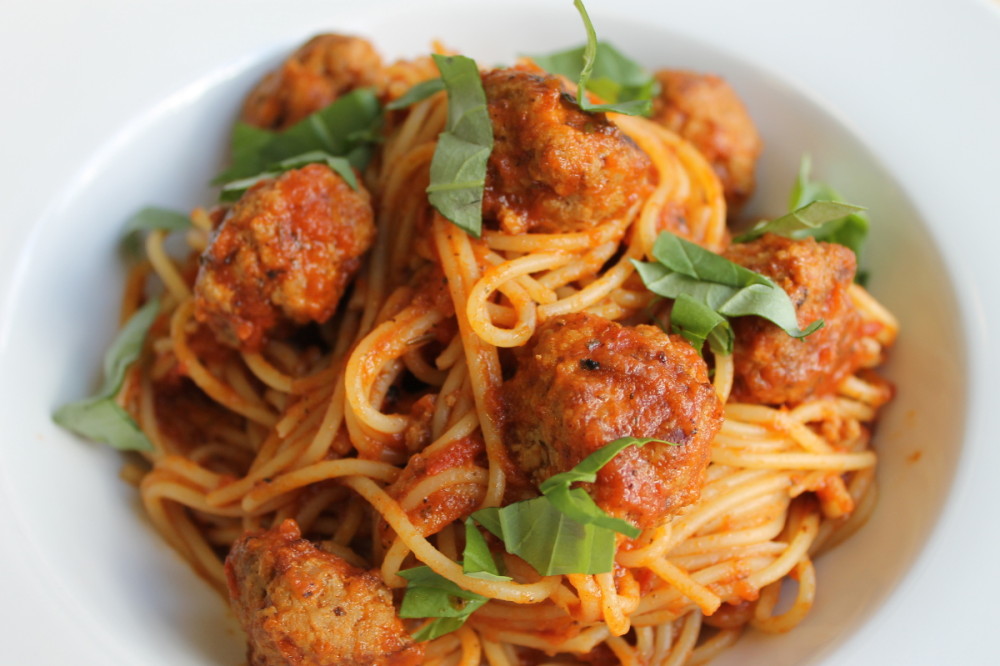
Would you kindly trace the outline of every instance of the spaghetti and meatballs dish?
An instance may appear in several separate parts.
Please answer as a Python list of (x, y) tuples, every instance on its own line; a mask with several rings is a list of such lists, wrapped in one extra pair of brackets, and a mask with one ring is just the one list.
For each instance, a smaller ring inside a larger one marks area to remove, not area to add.
[(102, 393), (57, 411), (58, 423), (129, 452), (123, 475), (137, 486), (152, 525), (229, 603), (246, 633), (250, 665), (701, 664), (710, 660), (748, 631), (785, 632), (806, 617), (818, 588), (813, 560), (861, 526), (875, 503), (872, 426), (894, 389), (874, 372), (896, 337), (897, 323), (858, 281), (856, 232), (868, 218), (801, 170), (794, 203), (768, 220), (743, 219), (763, 142), (736, 91), (717, 75), (667, 69), (648, 72), (595, 35), (578, 1), (589, 37), (585, 47), (490, 67), (436, 44), (431, 55), (388, 63), (367, 39), (335, 33), (313, 37), (248, 92), (223, 174), (220, 200), (181, 214), (150, 208), (133, 218), (119, 336), (108, 354)]

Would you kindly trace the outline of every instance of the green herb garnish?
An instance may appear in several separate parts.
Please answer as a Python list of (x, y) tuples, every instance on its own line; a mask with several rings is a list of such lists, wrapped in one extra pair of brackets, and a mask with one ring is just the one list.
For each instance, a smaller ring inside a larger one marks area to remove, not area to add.
[(365, 88), (354, 90), (340, 97), (325, 108), (310, 115), (289, 128), (280, 132), (261, 129), (242, 122), (236, 124), (231, 137), (231, 165), (213, 180), (214, 184), (231, 184), (223, 188), (225, 193), (239, 189), (232, 185), (233, 181), (248, 181), (267, 177), (267, 173), (282, 172), (282, 163), (297, 162), (301, 166), (310, 162), (302, 160), (306, 157), (314, 157), (311, 161), (324, 162), (332, 158), (342, 158), (355, 168), (362, 170), (367, 166), (379, 137), (383, 115), (381, 106), (373, 90)]
[[(870, 224), (863, 207), (846, 203), (839, 193), (829, 185), (810, 179), (810, 161), (808, 156), (803, 156), (797, 178), (790, 195), (789, 208), (792, 212), (769, 222), (761, 222), (747, 232), (734, 238), (734, 242), (749, 242), (766, 233), (772, 233), (795, 239), (812, 237), (816, 240), (844, 245), (853, 251), (860, 267), (862, 249), (867, 236)], [(863, 283), (866, 275), (864, 271), (859, 270), (855, 277), (856, 282)]]
[(503, 581), (513, 580), (508, 576), (500, 575), (500, 568), (494, 558), (483, 535), (476, 527), (471, 518), (465, 520), (465, 529), (466, 543), (463, 553), (463, 572), (467, 575), (488, 580)]
[(441, 576), (425, 565), (401, 571), (398, 574), (409, 582), (399, 612), (400, 618), (436, 618), (413, 634), (414, 641), (429, 641), (455, 630), (462, 626), (471, 614), (480, 608), (488, 601), (487, 597), (465, 590), (453, 582)]
[(816, 320), (804, 329), (799, 329), (795, 308), (786, 292), (769, 278), (745, 268), (665, 230), (657, 237), (652, 252), (655, 262), (632, 261), (647, 288), (658, 295), (675, 300), (683, 296), (688, 297), (671, 314), (671, 328), (685, 337), (697, 347), (707, 339), (716, 353), (731, 353), (733, 337), (729, 322), (722, 323), (709, 315), (710, 311), (727, 318), (743, 316), (759, 316), (772, 322), (794, 338), (805, 337), (823, 325), (823, 320)]
[(682, 292), (674, 301), (671, 312), (671, 322), (674, 332), (679, 334), (690, 342), (696, 349), (701, 350), (707, 340), (712, 350), (718, 353), (728, 353), (732, 350), (734, 342), (734, 332), (727, 318), (715, 311), (711, 306)]
[[(574, 4), (583, 20), (588, 42), (583, 46), (547, 55), (531, 56), (534, 62), (547, 71), (578, 81), (577, 100), (581, 109), (587, 112), (611, 111), (631, 115), (649, 115), (652, 108), (651, 100), (657, 89), (657, 81), (642, 66), (627, 57), (608, 43), (598, 41), (594, 27), (581, 0), (575, 0)], [(591, 104), (585, 92), (590, 91), (608, 102), (604, 104)]]
[(390, 103), (386, 104), (385, 108), (389, 110), (396, 110), (405, 108), (424, 100), (445, 89), (445, 83), (440, 77), (420, 82), (412, 87), (403, 95)]
[(334, 156), (322, 151), (313, 151), (298, 155), (268, 166), (265, 172), (243, 179), (228, 182), (221, 188), (220, 199), (224, 202), (230, 202), (238, 200), (247, 189), (264, 180), (277, 177), (287, 171), (300, 168), (309, 164), (316, 163), (325, 164), (343, 178), (351, 188), (357, 190), (358, 184), (352, 165), (347, 158)]
[(823, 240), (834, 234), (831, 225), (841, 225), (845, 219), (866, 209), (862, 207), (834, 201), (818, 200), (806, 204), (785, 215), (770, 221), (760, 223), (749, 231), (734, 238), (734, 242), (743, 243), (755, 240), (766, 233), (770, 233), (793, 238), (801, 238), (809, 234)]
[(92, 397), (64, 405), (57, 410), (53, 416), (54, 421), (61, 426), (89, 439), (107, 443), (120, 450), (152, 451), (152, 444), (126, 411), (114, 401), (122, 386), (127, 370), (138, 359), (149, 329), (156, 317), (159, 307), (158, 301), (154, 299), (135, 312), (119, 333), (104, 358), (104, 381), (99, 391)]
[(610, 572), (613, 566), (616, 532), (635, 539), (642, 531), (625, 521), (611, 516), (598, 507), (584, 489), (570, 487), (573, 482), (594, 482), (597, 472), (626, 446), (640, 446), (661, 440), (625, 437), (616, 440), (597, 450), (568, 472), (555, 475), (539, 486), (543, 496), (501, 507), (482, 509), (470, 517), (502, 541), (507, 551), (524, 559), (542, 575), (576, 573), (589, 574)]
[(482, 204), (488, 160), (493, 147), (493, 130), (481, 78), (475, 60), (462, 56), (443, 56), (435, 53), (433, 57), (448, 93), (448, 119), (446, 129), (440, 134), (430, 168), (430, 183), (427, 189), (429, 201), (444, 217), (477, 238), (481, 235), (482, 219)]
[(789, 208), (793, 212), (769, 222), (760, 223), (748, 232), (734, 238), (734, 242), (748, 242), (768, 232), (792, 238), (799, 239), (811, 236), (817, 240), (841, 244), (853, 250), (859, 261), (862, 248), (869, 229), (869, 221), (864, 213), (865, 208), (846, 203), (839, 193), (829, 185), (810, 179), (811, 162), (808, 156), (803, 156), (796, 181), (790, 193)]
[[(416, 641), (431, 640), (459, 628), (472, 613), (488, 601), (487, 597), (465, 590), (424, 565), (398, 572), (400, 576), (409, 581), (400, 610), (400, 618), (436, 618), (412, 635)], [(500, 575), (500, 571), (483, 536), (468, 518), (465, 522), (466, 544), (463, 554), (463, 570), (467, 575), (489, 580), (510, 581), (510, 577)]]
[(125, 224), (122, 245), (126, 252), (134, 256), (140, 254), (141, 236), (146, 231), (162, 230), (170, 232), (191, 229), (193, 226), (188, 215), (168, 209), (153, 207), (147, 207), (142, 209), (129, 218)]
[[(575, 482), (593, 483), (597, 472), (627, 446), (642, 446), (651, 442), (670, 444), (661, 440), (622, 437), (598, 449), (569, 471), (553, 476), (540, 485), (541, 497), (475, 512), (465, 521), (466, 545), (463, 554), (463, 570), (467, 575), (490, 580), (512, 580), (502, 575), (483, 536), (473, 523), (478, 523), (502, 541), (507, 552), (521, 557), (544, 576), (570, 573), (593, 574), (610, 572), (613, 568), (617, 531), (635, 539), (642, 531), (625, 521), (611, 517), (598, 507), (583, 488), (569, 488)], [(400, 618), (436, 618), (413, 635), (417, 641), (430, 640), (459, 628), (472, 613), (488, 601), (486, 597), (463, 589), (425, 566), (399, 571), (400, 576), (409, 581), (400, 612)]]
[[(869, 221), (862, 209), (846, 215), (841, 218), (828, 221), (814, 231), (802, 230), (797, 237), (810, 235), (818, 240), (841, 244), (853, 250), (860, 264), (861, 254), (869, 229)], [(836, 190), (829, 185), (809, 179), (811, 164), (808, 156), (804, 156), (801, 162), (797, 179), (790, 194), (789, 209), (794, 210), (814, 201), (826, 200), (843, 204), (844, 200)]]

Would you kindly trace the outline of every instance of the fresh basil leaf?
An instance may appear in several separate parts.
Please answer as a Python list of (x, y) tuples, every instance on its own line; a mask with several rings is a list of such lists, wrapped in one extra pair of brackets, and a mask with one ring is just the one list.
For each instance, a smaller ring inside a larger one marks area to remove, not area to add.
[[(800, 238), (808, 234), (822, 240), (836, 231), (831, 225), (836, 224), (838, 230), (847, 217), (862, 212), (865, 208), (849, 204), (833, 201), (820, 200), (810, 202), (781, 217), (757, 225), (749, 231), (734, 238), (733, 242), (742, 243), (752, 241), (767, 233), (771, 233), (792, 238)], [(803, 234), (796, 232), (808, 232)]]
[(132, 316), (119, 333), (104, 357), (104, 381), (99, 391), (92, 397), (64, 405), (57, 410), (53, 416), (54, 421), (61, 426), (94, 441), (105, 442), (120, 450), (148, 451), (153, 449), (152, 444), (124, 409), (114, 401), (122, 386), (127, 370), (139, 357), (147, 334), (159, 310), (159, 302), (155, 299), (147, 303)]
[(183, 213), (167, 209), (155, 207), (146, 207), (137, 212), (127, 220), (124, 226), (125, 235), (138, 232), (155, 230), (178, 231), (189, 229), (193, 226), (189, 216)]
[[(648, 115), (651, 111), (651, 100), (658, 92), (658, 82), (644, 68), (628, 58), (609, 43), (598, 41), (592, 74), (586, 85), (587, 90), (606, 100), (608, 104), (641, 103), (646, 107), (631, 115)], [(551, 54), (538, 54), (529, 56), (539, 67), (553, 74), (564, 76), (572, 80), (579, 80), (582, 71), (586, 46), (582, 46)], [(588, 112), (595, 109), (588, 103)]]
[(698, 245), (671, 233), (663, 232), (656, 238), (652, 251), (653, 257), (670, 270), (693, 279), (739, 288), (754, 284), (773, 284), (769, 278), (754, 272)]
[(156, 207), (146, 207), (131, 216), (124, 224), (122, 246), (129, 255), (136, 256), (140, 255), (141, 242), (140, 238), (144, 232), (157, 230), (172, 231), (180, 231), (189, 229), (193, 227), (188, 215), (168, 209)]
[[(593, 70), (586, 89), (610, 103), (620, 103), (638, 100), (650, 100), (657, 92), (658, 85), (655, 78), (640, 65), (623, 54), (607, 42), (599, 41), (596, 46), (596, 53)], [(585, 45), (551, 54), (538, 54), (529, 56), (535, 64), (548, 72), (578, 81), (583, 68)]]
[[(657, 262), (632, 261), (647, 289), (661, 296), (675, 300), (684, 294), (724, 317), (759, 316), (772, 322), (794, 337), (803, 338), (822, 326), (822, 320), (816, 320), (804, 329), (799, 328), (795, 308), (786, 292), (767, 277), (747, 269), (669, 232), (663, 231), (656, 239), (652, 253)], [(683, 326), (672, 320), (672, 325), (684, 331)], [(696, 330), (704, 330), (704, 323), (698, 323)]]
[(485, 539), (470, 517), (465, 522), (465, 529), (466, 543), (463, 553), (463, 572), (467, 575), (488, 580), (503, 581), (509, 581), (513, 579), (500, 574), (500, 570)]
[(397, 572), (408, 582), (399, 612), (400, 618), (437, 618), (413, 634), (413, 639), (419, 642), (431, 640), (455, 630), (462, 626), (471, 614), (484, 605), (489, 600), (481, 595), (465, 590), (453, 582), (441, 576), (425, 565)]
[[(617, 532), (634, 539), (641, 534), (641, 530), (624, 520), (610, 516), (599, 507), (583, 488), (569, 488), (575, 482), (593, 483), (599, 470), (627, 446), (642, 446), (650, 442), (671, 443), (651, 438), (622, 437), (593, 452), (569, 471), (554, 475), (540, 485), (541, 497), (514, 503), (506, 506), (483, 509), (472, 514), (471, 518), (504, 542), (507, 552), (517, 555), (533, 566), (541, 575), (606, 573), (612, 570)], [(476, 542), (467, 538), (471, 521), (466, 521), (467, 544)], [(468, 544), (464, 556), (468, 562), (470, 553)]]
[(222, 186), (220, 200), (224, 202), (232, 202), (237, 200), (251, 187), (260, 182), (271, 178), (275, 178), (287, 171), (299, 168), (314, 163), (320, 163), (325, 164), (344, 179), (352, 189), (358, 190), (358, 183), (354, 170), (347, 158), (334, 156), (324, 151), (311, 151), (301, 155), (297, 155), (268, 166), (266, 171), (250, 177), (229, 182)]
[[(243, 122), (237, 122), (232, 131), (230, 141), (230, 155), (231, 163), (229, 167), (213, 179), (212, 184), (221, 184), (236, 179), (248, 177), (261, 171), (269, 159), (263, 156), (267, 153), (269, 144), (275, 143), (279, 133), (250, 125)], [(277, 148), (272, 148), (271, 152), (277, 153)], [(280, 160), (281, 155), (275, 159)]]
[(382, 108), (373, 90), (365, 88), (354, 90), (340, 97), (325, 108), (310, 115), (284, 131), (275, 132), (254, 127), (244, 123), (238, 123), (233, 130), (231, 144), (231, 165), (212, 181), (215, 185), (252, 177), (267, 171), (268, 167), (293, 157), (318, 151), (334, 156), (345, 157), (356, 169), (363, 170), (371, 157), (382, 121)]
[(440, 77), (420, 82), (413, 86), (403, 95), (385, 106), (386, 110), (396, 110), (405, 108), (424, 100), (445, 89), (445, 83)]
[(639, 438), (628, 436), (617, 439), (601, 447), (590, 454), (570, 470), (554, 475), (539, 485), (539, 491), (546, 495), (562, 487), (568, 488), (574, 482), (592, 483), (596, 481), (596, 474), (619, 453), (629, 446), (636, 446), (640, 447), (654, 442), (670, 445), (677, 445), (655, 438)]
[[(796, 232), (792, 237), (799, 238), (809, 235), (820, 241), (837, 243), (852, 249), (860, 263), (862, 250), (868, 234), (870, 224), (867, 215), (860, 211), (856, 211), (838, 219), (829, 221), (814, 231), (803, 230)], [(789, 210), (795, 210), (811, 202), (824, 200), (842, 203), (845, 201), (836, 190), (827, 184), (812, 180), (810, 176), (811, 162), (808, 156), (803, 156), (797, 178), (790, 195)]]
[(438, 618), (425, 625), (411, 635), (415, 642), (431, 641), (441, 636), (452, 632), (460, 628), (465, 622), (468, 616), (450, 617)]
[(561, 513), (568, 518), (583, 525), (605, 529), (624, 534), (630, 538), (636, 538), (641, 534), (641, 530), (625, 520), (611, 516), (602, 510), (585, 490), (581, 488), (570, 488), (566, 486), (561, 486), (545, 494), (545, 498)]
[(539, 489), (558, 510), (580, 523), (591, 524), (625, 534), (631, 538), (635, 538), (641, 534), (640, 530), (626, 521), (611, 516), (598, 507), (591, 497), (582, 489), (570, 489), (571, 484), (577, 482), (594, 483), (598, 471), (614, 458), (620, 451), (629, 446), (642, 446), (650, 442), (669, 443), (653, 438), (621, 437), (593, 452), (569, 471), (554, 475), (540, 485)]
[(571, 573), (592, 574), (612, 571), (616, 541), (615, 530), (576, 521), (557, 509), (545, 495), (534, 499), (514, 503), (501, 508), (493, 507), (475, 512), (471, 517), (504, 542), (506, 551), (524, 559), (542, 576)]
[[(582, 65), (579, 70), (577, 100), (581, 110), (588, 112), (615, 112), (630, 115), (650, 115), (652, 108), (651, 98), (656, 82), (649, 76), (647, 81), (640, 77), (644, 72), (640, 66), (625, 57), (608, 44), (600, 48), (595, 29), (581, 0), (574, 0), (574, 5), (582, 18), (587, 36), (587, 41), (582, 50)], [(615, 102), (603, 104), (592, 104), (585, 93), (589, 89), (604, 98)], [(604, 56), (599, 65), (598, 56)], [(561, 58), (558, 65), (563, 66)]]
[(433, 57), (448, 93), (448, 118), (446, 130), (440, 134), (430, 168), (430, 183), (426, 190), (431, 204), (447, 219), (477, 238), (481, 235), (482, 217), (482, 204), (488, 160), (493, 148), (493, 126), (488, 112), (486, 98), (478, 68), (474, 60), (463, 56), (443, 56), (435, 53)]
[(674, 301), (670, 316), (671, 330), (685, 337), (699, 352), (707, 340), (713, 352), (721, 354), (732, 354), (734, 339), (733, 330), (727, 319), (706, 304), (696, 300), (687, 294), (681, 294)]

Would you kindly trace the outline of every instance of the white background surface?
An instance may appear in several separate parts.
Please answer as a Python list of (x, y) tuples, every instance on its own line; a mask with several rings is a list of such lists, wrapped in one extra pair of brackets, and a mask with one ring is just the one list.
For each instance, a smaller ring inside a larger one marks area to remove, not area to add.
[[(1000, 526), (1000, 439), (987, 426), (1000, 402), (1000, 361), (993, 345), (1000, 343), (1000, 279), (996, 278), (1000, 217), (995, 211), (1000, 179), (1000, 9), (995, 2), (965, 0), (808, 2), (799, 0), (654, 2), (590, 0), (590, 14), (636, 19), (709, 43), (803, 91), (854, 132), (901, 185), (930, 229), (960, 294), (961, 335), (951, 342), (971, 359), (965, 441), (950, 494), (931, 539), (897, 590), (824, 664), (986, 664), (999, 662), (994, 646), (998, 622)], [(30, 364), (57, 363), (79, 330), (38, 330), (38, 336), (54, 347), (53, 357), (26, 359), (21, 367), (4, 356), (19, 324), (10, 317), (38, 245), (57, 241), (29, 234), (79, 188), (118, 197), (129, 181), (101, 182), (101, 155), (120, 155), (141, 132), (134, 120), (190, 102), (184, 95), (212, 94), (204, 73), (244, 69), (245, 62), (324, 28), (352, 25), (355, 15), (389, 15), (396, 3), (290, 2), (168, 2), (56, 1), (12, 3), (0, 4), (0, 147), (0, 358), (6, 371), (19, 366), (23, 372), (1, 375), (0, 421), (8, 432), (0, 444), (0, 664), (128, 663), (134, 651), (127, 622), (111, 627), (92, 614), (71, 581), (88, 572), (67, 574), (49, 563), (69, 560), (80, 539), (116, 539), (114, 520), (81, 514), (71, 529), (43, 517), (73, 515), (74, 499), (58, 492), (76, 474), (88, 474), (91, 457), (67, 448), (66, 457), (52, 460), (51, 503), (45, 507), (28, 506), (18, 490), (37, 469), (19, 466), (35, 442), (24, 416), (6, 407), (11, 397), (41, 393)], [(169, 611), (179, 624), (189, 627), (200, 622), (195, 603)], [(112, 295), (105, 313), (82, 313), (81, 328), (115, 308)], [(536, 3), (566, 8), (567, 23), (577, 20), (568, 2)], [(182, 567), (168, 556), (151, 554), (167, 569)], [(222, 611), (208, 593), (205, 615)], [(37, 401), (48, 410), (56, 397), (38, 394)], [(136, 160), (173, 159), (139, 151)], [(71, 273), (52, 276), (52, 284), (75, 280)], [(132, 494), (124, 487), (119, 494), (128, 512)], [(99, 454), (104, 471), (114, 468), (113, 458)], [(506, 11), (494, 3), (480, 3), (486, 12)], [(142, 585), (138, 568), (122, 571)], [(221, 144), (204, 147), (217, 155)]]

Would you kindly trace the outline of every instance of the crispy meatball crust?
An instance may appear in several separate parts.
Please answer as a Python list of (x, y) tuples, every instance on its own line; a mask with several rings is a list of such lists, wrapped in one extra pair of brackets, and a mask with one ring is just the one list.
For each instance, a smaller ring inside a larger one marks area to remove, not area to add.
[(356, 191), (326, 165), (312, 164), (255, 185), (234, 205), (215, 232), (211, 243), (203, 254), (195, 288), (195, 314), (198, 320), (208, 324), (222, 341), (245, 350), (259, 350), (268, 333), (283, 323), (324, 322), (333, 314), (346, 287), (361, 266), (361, 258), (374, 241), (375, 231), (370, 196), (361, 184)]
[(494, 131), (494, 147), (488, 162), (483, 209), (485, 217), (497, 219), (502, 230), (511, 234), (524, 232), (561, 233), (582, 231), (624, 214), (648, 194), (652, 187), (653, 171), (649, 158), (602, 113), (586, 114), (564, 91), (559, 78), (521, 69), (497, 69), (484, 73), (482, 78)]
[(833, 392), (842, 379), (858, 368), (863, 356), (859, 348), (861, 319), (848, 294), (856, 269), (856, 258), (851, 250), (841, 245), (818, 242), (811, 238), (795, 240), (771, 234), (766, 234), (755, 241), (730, 246), (723, 254), (727, 259), (769, 277), (788, 293), (795, 306), (800, 329), (822, 317), (825, 326), (803, 339), (792, 338), (772, 323), (758, 317), (740, 317), (732, 321), (735, 334), (733, 398), (740, 401), (765, 404), (798, 403), (810, 397)]
[(719, 76), (676, 70), (661, 70), (655, 74), (662, 90), (655, 100), (652, 118), (691, 142), (706, 158), (721, 180), (727, 205), (731, 214), (736, 214), (753, 193), (755, 183), (755, 165), (762, 148), (762, 143), (753, 122), (735, 91)]
[(225, 565), (232, 606), (249, 639), (248, 659), (251, 666), (307, 665), (368, 666), (408, 666), (422, 663), (424, 646), (413, 642), (394, 610), (390, 591), (375, 574), (354, 567), (335, 555), (318, 549), (301, 537), (295, 521), (287, 520), (269, 531), (246, 534), (233, 545)]
[(593, 451), (622, 436), (659, 438), (677, 446), (655, 443), (625, 449), (598, 473), (596, 483), (589, 489), (596, 503), (604, 510), (644, 528), (661, 524), (670, 516), (699, 497), (713, 439), (723, 420), (722, 405), (708, 379), (706, 364), (689, 343), (651, 326), (626, 327), (593, 315), (581, 313), (555, 317), (542, 324), (529, 344), (518, 350), (516, 374), (501, 387), (506, 419), (505, 440), (516, 463), (537, 483), (572, 468)]
[(342, 95), (360, 87), (381, 87), (385, 77), (381, 58), (371, 43), (362, 38), (333, 34), (323, 34), (312, 38), (292, 55), (276, 70), (266, 75), (250, 94), (244, 103), (242, 121), (266, 129), (285, 129), (309, 115), (326, 107)]

